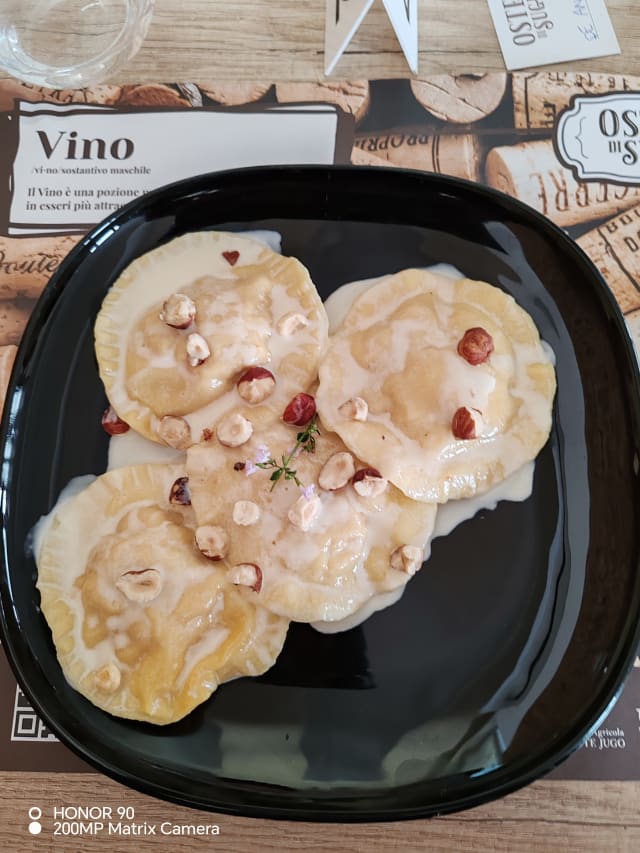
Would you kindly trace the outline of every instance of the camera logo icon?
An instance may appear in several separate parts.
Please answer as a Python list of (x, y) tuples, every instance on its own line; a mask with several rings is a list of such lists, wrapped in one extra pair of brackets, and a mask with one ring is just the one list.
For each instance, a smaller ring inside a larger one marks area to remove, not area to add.
[(38, 835), (42, 830), (42, 825), (39, 820), (42, 816), (42, 810), (38, 807), (31, 807), (28, 812), (30, 822), (28, 828), (29, 833), (33, 835)]

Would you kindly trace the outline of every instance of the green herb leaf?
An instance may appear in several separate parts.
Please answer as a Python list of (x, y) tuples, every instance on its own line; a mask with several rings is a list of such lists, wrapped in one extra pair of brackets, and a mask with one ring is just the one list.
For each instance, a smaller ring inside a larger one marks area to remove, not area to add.
[(290, 464), (300, 449), (304, 449), (307, 452), (315, 452), (316, 444), (315, 436), (320, 434), (320, 430), (317, 424), (316, 415), (305, 428), (305, 430), (296, 434), (296, 444), (288, 454), (282, 454), (280, 464), (272, 457), (263, 463), (257, 463), (256, 467), (264, 470), (275, 469), (269, 477), (272, 483), (271, 490), (273, 490), (282, 476), (286, 480), (293, 480), (300, 488), (304, 484), (299, 480), (296, 469), (290, 468)]

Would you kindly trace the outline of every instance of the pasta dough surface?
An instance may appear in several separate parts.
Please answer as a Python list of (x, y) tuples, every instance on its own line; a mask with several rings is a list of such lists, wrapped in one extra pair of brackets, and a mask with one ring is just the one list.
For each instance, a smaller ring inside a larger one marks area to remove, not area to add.
[[(402, 544), (425, 548), (435, 523), (435, 506), (411, 501), (391, 485), (378, 497), (360, 497), (350, 483), (332, 492), (318, 487), (318, 477), (324, 465), (334, 454), (347, 451), (339, 436), (321, 430), (313, 453), (299, 452), (291, 463), (310, 500), (319, 501), (320, 509), (310, 528), (305, 530), (290, 520), (289, 511), (307, 499), (295, 481), (282, 479), (271, 490), (270, 469), (256, 468), (254, 460), (270, 457), (279, 461), (294, 447), (298, 428), (279, 423), (236, 449), (225, 448), (214, 440), (190, 448), (187, 453), (187, 470), (192, 501), (198, 525), (213, 525), (227, 531), (230, 546), (223, 562), (231, 569), (238, 564), (258, 564), (263, 575), (258, 599), (263, 606), (294, 621), (340, 620), (356, 610), (373, 595), (406, 585), (410, 575), (390, 567), (390, 554)], [(249, 502), (257, 507), (257, 520), (249, 525), (234, 522), (234, 510), (239, 502)]]

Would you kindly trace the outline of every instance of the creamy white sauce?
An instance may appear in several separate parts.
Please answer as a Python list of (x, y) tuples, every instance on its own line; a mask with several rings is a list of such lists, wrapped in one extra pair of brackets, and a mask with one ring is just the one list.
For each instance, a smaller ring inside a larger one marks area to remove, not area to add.
[(278, 232), (265, 229), (250, 230), (235, 232), (240, 236), (255, 240), (265, 245), (273, 251), (280, 254), (281, 252), (282, 235)]
[(358, 626), (368, 619), (373, 614), (398, 602), (402, 596), (407, 586), (403, 585), (392, 591), (374, 595), (361, 607), (349, 616), (332, 622), (322, 621), (310, 623), (312, 628), (323, 634), (332, 634), (346, 631)]
[[(288, 295), (284, 286), (275, 284), (271, 292), (271, 318), (264, 317), (265, 330), (269, 329), (268, 340), (269, 357), (262, 363), (280, 378), (266, 403), (271, 410), (283, 411), (292, 396), (292, 386), (285, 376), (280, 375), (281, 365), (291, 351), (293, 340), (299, 348), (314, 347), (321, 338), (318, 321), (310, 322), (308, 326), (295, 331), (292, 336), (282, 335), (277, 331), (278, 319), (291, 312), (301, 312), (300, 302)], [(210, 428), (220, 420), (225, 413), (237, 407), (239, 399), (236, 393), (224, 393), (216, 399), (196, 410), (185, 415), (185, 420), (189, 423), (193, 437), (199, 437), (204, 429)], [(257, 360), (254, 354), (246, 349), (243, 355), (238, 357), (238, 363), (254, 364)], [(244, 337), (246, 330), (240, 322), (238, 329), (238, 338)]]
[[(333, 334), (342, 323), (355, 299), (362, 293), (389, 276), (385, 275), (346, 283), (338, 288), (326, 299), (324, 304), (329, 320), (329, 333)], [(455, 280), (463, 277), (462, 273), (453, 266), (448, 264), (438, 264), (425, 268), (427, 271), (445, 276)]]
[(40, 517), (28, 535), (26, 546), (27, 552), (33, 555), (37, 559), (44, 537), (51, 524), (55, 514), (63, 504), (80, 493), (92, 482), (96, 479), (95, 475), (90, 474), (88, 475), (81, 475), (74, 478), (63, 488), (55, 504), (48, 514)]
[(382, 281), (386, 277), (382, 276), (346, 283), (338, 288), (325, 300), (324, 305), (329, 321), (329, 334), (333, 334), (342, 323), (355, 299), (362, 293), (378, 282)]
[(155, 463), (164, 463), (181, 462), (185, 460), (185, 452), (151, 441), (133, 430), (124, 433), (112, 436), (109, 441), (107, 471), (136, 464)]
[(450, 501), (438, 506), (433, 538), (447, 535), (463, 522), (470, 519), (482, 510), (494, 510), (500, 501), (507, 501), (520, 502), (528, 499), (532, 493), (535, 462), (531, 460), (485, 493), (464, 499)]
[(556, 367), (556, 358), (555, 353), (551, 345), (541, 338), (541, 344), (547, 358), (554, 368)]

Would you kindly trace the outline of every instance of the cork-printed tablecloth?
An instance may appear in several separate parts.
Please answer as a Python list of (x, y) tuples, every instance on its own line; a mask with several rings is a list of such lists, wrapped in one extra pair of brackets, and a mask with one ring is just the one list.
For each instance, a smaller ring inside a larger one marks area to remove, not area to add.
[[(68, 163), (100, 164), (110, 144), (116, 161), (126, 159), (127, 146), (123, 136), (110, 140), (84, 137), (73, 129), (69, 119), (82, 115), (87, 122), (98, 113), (123, 116), (162, 115), (174, 134), (188, 111), (206, 111), (224, 123), (225, 117), (274, 115), (279, 104), (335, 105), (341, 141), (333, 146), (330, 161), (404, 167), (447, 174), (488, 184), (530, 204), (568, 232), (591, 258), (609, 284), (623, 312), (636, 347), (640, 352), (640, 142), (636, 152), (637, 127), (624, 109), (640, 106), (640, 77), (562, 72), (528, 72), (434, 77), (418, 80), (385, 80), (316, 84), (258, 82), (237, 84), (206, 82), (148, 85), (106, 85), (83, 90), (47, 90), (8, 80), (0, 81), (0, 357), (0, 386), (3, 397), (19, 341), (34, 304), (56, 267), (92, 224), (145, 188), (123, 169), (113, 171), (113, 193), (104, 193), (101, 202), (76, 165), (70, 173), (68, 192), (53, 164), (58, 154)], [(640, 779), (640, 666), (633, 669), (621, 698), (601, 727), (576, 754), (553, 773), (558, 778), (608, 780)], [(0, 661), (0, 770), (85, 771), (87, 766), (58, 742), (34, 712), (17, 685), (3, 655)], [(586, 96), (598, 99), (598, 133), (605, 137), (611, 158), (598, 166), (607, 179), (584, 176), (594, 163), (569, 163), (558, 135), (559, 118), (569, 109), (579, 109)], [(291, 125), (295, 139), (287, 138), (289, 162), (304, 161), (311, 123)], [(33, 128), (42, 149), (37, 160), (19, 132), (24, 125)], [(265, 163), (258, 139), (238, 165)], [(160, 168), (149, 178), (156, 187), (166, 182)], [(168, 144), (163, 151), (168, 166), (174, 153)], [(46, 168), (55, 175), (47, 185)], [(207, 171), (220, 167), (209, 161)]]

